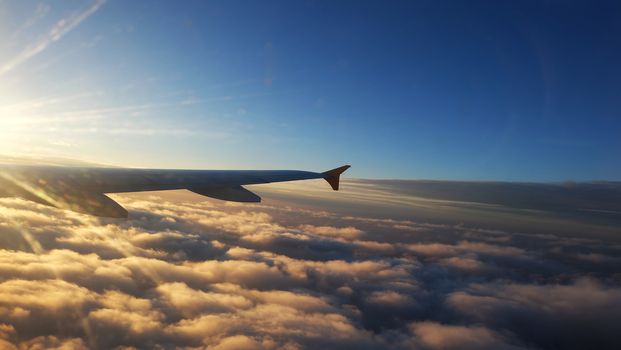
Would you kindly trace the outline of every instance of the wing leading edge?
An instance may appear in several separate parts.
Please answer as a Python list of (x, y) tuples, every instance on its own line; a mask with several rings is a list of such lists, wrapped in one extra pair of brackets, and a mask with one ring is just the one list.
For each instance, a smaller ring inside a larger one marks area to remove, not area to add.
[(122, 206), (105, 195), (105, 193), (133, 192), (163, 190), (186, 189), (198, 194), (227, 201), (246, 202), (261, 202), (261, 197), (241, 186), (246, 185), (324, 178), (334, 190), (339, 190), (340, 175), (351, 166), (347, 165), (321, 173), (291, 170), (264, 171), (222, 170), (162, 170), (107, 168), (89, 168), (46, 166), (21, 166), (5, 165), (0, 167), (0, 197), (17, 197), (60, 208), (96, 216), (119, 218), (125, 218), (129, 215)]

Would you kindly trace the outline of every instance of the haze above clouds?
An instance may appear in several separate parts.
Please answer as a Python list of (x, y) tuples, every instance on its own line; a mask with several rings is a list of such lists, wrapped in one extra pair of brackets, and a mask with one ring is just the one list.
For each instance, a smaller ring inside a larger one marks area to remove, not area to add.
[(497, 195), (486, 203), (464, 201), (468, 194), (431, 195), (440, 186), (456, 189), (463, 183), (345, 181), (342, 192), (332, 193), (322, 181), (253, 187), (266, 199), (261, 205), (239, 205), (210, 200), (183, 191), (113, 195), (131, 212), (128, 220), (102, 220), (10, 198), (0, 199), (0, 331), (4, 347), (112, 348), (117, 347), (174, 347), (227, 349), (380, 348), (451, 349), (618, 348), (621, 319), (621, 246), (616, 208), (570, 207), (572, 189), (595, 204), (602, 203), (597, 186), (606, 186), (609, 197), (620, 193), (618, 184), (523, 185), (536, 190), (559, 191), (565, 200), (548, 210), (505, 201), (502, 195), (516, 184), (473, 184), (481, 194), (491, 185)]

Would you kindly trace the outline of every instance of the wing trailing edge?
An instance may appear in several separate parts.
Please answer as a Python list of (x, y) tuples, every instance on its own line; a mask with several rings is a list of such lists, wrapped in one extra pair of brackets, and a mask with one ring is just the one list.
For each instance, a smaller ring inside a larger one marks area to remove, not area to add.
[(38, 197), (36, 201), (42, 204), (52, 206), (57, 208), (100, 217), (117, 218), (128, 218), (128, 211), (115, 201), (104, 194), (100, 193), (93, 193), (85, 191), (67, 191), (61, 194), (55, 193), (49, 193), (44, 198)]
[(77, 192), (70, 195), (66, 195), (64, 199), (54, 205), (60, 208), (82, 213), (101, 217), (116, 218), (128, 218), (128, 211), (115, 201), (104, 194), (99, 193)]
[(45, 205), (90, 215), (113, 218), (128, 218), (128, 211), (115, 201), (99, 191), (81, 187), (75, 184), (70, 177), (62, 178), (56, 176), (42, 177), (37, 171), (33, 177), (19, 172), (9, 173), (0, 171), (0, 190), (2, 196), (17, 197), (36, 202)]
[(345, 165), (340, 167), (321, 173), (323, 174), (323, 178), (329, 183), (333, 190), (338, 191), (339, 187), (340, 177), (340, 175), (348, 169), (350, 168), (350, 165)]

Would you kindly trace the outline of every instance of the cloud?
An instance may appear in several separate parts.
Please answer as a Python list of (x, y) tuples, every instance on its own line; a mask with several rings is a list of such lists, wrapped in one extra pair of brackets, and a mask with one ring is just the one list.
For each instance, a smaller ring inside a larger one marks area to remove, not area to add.
[(338, 227), (323, 226), (303, 225), (299, 227), (302, 231), (319, 235), (339, 238), (352, 239), (358, 238), (363, 232), (361, 230), (351, 226), (347, 227), (337, 228)]
[(184, 192), (114, 195), (131, 212), (128, 220), (99, 219), (15, 199), (0, 199), (0, 346), (56, 348), (174, 347), (232, 349), (259, 348), (267, 349), (348, 348), (371, 349), (488, 349), (618, 347), (621, 295), (615, 257), (621, 249), (617, 241), (590, 236), (579, 237), (536, 232), (520, 232), (448, 222), (429, 222), (395, 216), (380, 216), (358, 211), (347, 214), (284, 202), (271, 202), (269, 193), (262, 205), (238, 205), (209, 200)]
[(618, 333), (621, 329), (621, 288), (608, 286), (587, 277), (582, 277), (567, 285), (551, 284), (542, 285), (509, 283), (505, 284), (474, 284), (465, 291), (453, 292), (447, 299), (447, 303), (463, 314), (476, 320), (497, 328), (510, 329), (527, 342), (541, 345), (545, 347), (578, 348), (590, 347), (603, 348), (616, 348), (621, 346)]
[(399, 308), (402, 307), (406, 307), (410, 305), (415, 302), (407, 295), (393, 291), (378, 291), (370, 294), (367, 298), (367, 302), (381, 306), (386, 307), (395, 307)]
[(484, 327), (478, 326), (467, 326), (445, 325), (434, 322), (418, 322), (410, 325), (412, 331), (416, 337), (416, 339), (424, 348), (435, 349), (518, 349), (518, 347), (507, 344), (502, 336)]
[(445, 266), (462, 270), (471, 271), (475, 271), (483, 268), (486, 266), (478, 260), (473, 258), (455, 256), (447, 258), (441, 260), (440, 263)]

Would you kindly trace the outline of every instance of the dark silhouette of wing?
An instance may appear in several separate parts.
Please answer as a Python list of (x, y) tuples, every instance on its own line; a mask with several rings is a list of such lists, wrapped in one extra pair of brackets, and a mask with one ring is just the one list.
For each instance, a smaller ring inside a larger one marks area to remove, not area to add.
[(104, 193), (110, 193), (186, 189), (205, 196), (228, 201), (245, 202), (260, 202), (261, 198), (241, 186), (246, 185), (324, 178), (334, 190), (338, 190), (340, 175), (350, 166), (344, 166), (322, 173), (292, 170), (172, 170), (83, 167), (8, 165), (1, 165), (0, 170), (0, 196), (15, 196), (43, 204), (87, 214), (98, 216), (120, 218), (127, 217), (128, 212)]

